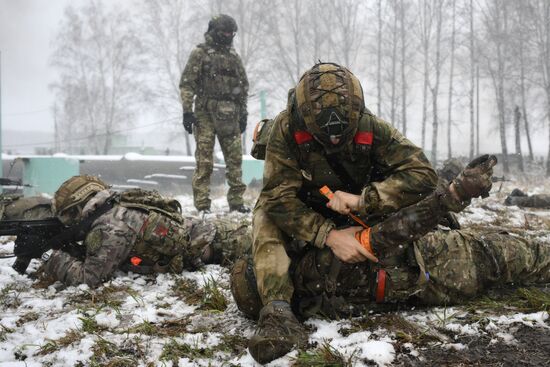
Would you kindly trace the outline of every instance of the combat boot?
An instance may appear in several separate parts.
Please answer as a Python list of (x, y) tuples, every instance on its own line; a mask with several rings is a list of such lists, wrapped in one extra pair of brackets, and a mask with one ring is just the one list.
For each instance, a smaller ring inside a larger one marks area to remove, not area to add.
[(272, 301), (261, 309), (258, 324), (258, 326), (255, 333), (250, 340), (248, 345), (249, 351), (253, 358), (259, 363), (264, 364), (283, 356), (292, 350), (294, 346), (301, 347), (305, 347), (308, 340), (308, 335), (304, 328), (296, 318), (291, 309), (290, 305), (284, 301)]
[(236, 211), (240, 213), (246, 214), (251, 212), (251, 209), (244, 205), (245, 204), (242, 204), (238, 205), (230, 206), (230, 212)]

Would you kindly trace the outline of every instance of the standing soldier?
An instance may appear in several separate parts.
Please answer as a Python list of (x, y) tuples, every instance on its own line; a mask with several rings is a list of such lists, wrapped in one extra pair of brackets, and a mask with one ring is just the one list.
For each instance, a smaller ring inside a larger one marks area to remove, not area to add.
[[(211, 201), (209, 197), (210, 187), (210, 179), (213, 169), (213, 151), (216, 135), (220, 144), (226, 164), (226, 176), (229, 186), (227, 197), (230, 210), (245, 213), (251, 211), (243, 203), (243, 194), (246, 188), (242, 180), (242, 152), (240, 135), (245, 131), (247, 123), (247, 107), (248, 81), (241, 59), (232, 46), (232, 42), (237, 30), (237, 25), (234, 19), (227, 15), (222, 14), (212, 18), (209, 23), (204, 43), (198, 45), (192, 52), (180, 79), (180, 87), (183, 110), (183, 124), (186, 131), (195, 135), (196, 147), (195, 153), (196, 167), (192, 182), (195, 208), (200, 211), (209, 212)], [(193, 99), (195, 104), (193, 109)]]

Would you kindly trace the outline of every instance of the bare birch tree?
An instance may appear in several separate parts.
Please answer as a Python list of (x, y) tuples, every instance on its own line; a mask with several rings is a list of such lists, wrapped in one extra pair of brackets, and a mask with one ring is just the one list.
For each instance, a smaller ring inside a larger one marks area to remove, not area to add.
[(59, 129), (63, 134), (60, 140), (61, 148), (73, 150), (78, 147), (81, 152), (101, 153), (106, 154), (110, 152), (117, 130), (131, 125), (142, 103), (144, 95), (144, 87), (138, 72), (143, 63), (140, 41), (132, 27), (129, 14), (125, 11), (117, 8), (107, 9), (101, 1), (92, 1), (78, 9), (68, 6), (65, 10), (63, 21), (54, 43), (55, 50), (50, 61), (59, 74), (59, 78), (52, 86), (60, 106), (58, 115)]

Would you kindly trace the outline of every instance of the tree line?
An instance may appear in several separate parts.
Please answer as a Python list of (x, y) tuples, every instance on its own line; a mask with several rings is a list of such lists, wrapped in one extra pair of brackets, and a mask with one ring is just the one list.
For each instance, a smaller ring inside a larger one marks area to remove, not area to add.
[[(79, 6), (68, 5), (53, 43), (51, 62), (59, 76), (51, 86), (56, 95), (53, 111), (56, 125), (56, 148), (69, 151), (81, 146), (84, 138), (87, 151), (96, 154), (109, 154), (114, 133), (132, 126), (140, 114), (154, 112), (158, 115), (167, 116), (175, 138), (184, 142), (187, 154), (192, 155), (192, 142), (180, 127), (179, 78), (191, 50), (201, 41), (211, 15), (224, 12), (234, 17), (239, 27), (234, 47), (242, 58), (251, 84), (249, 106), (257, 100), (261, 90), (269, 94), (268, 107), (272, 114), (284, 107), (287, 91), (296, 84), (301, 74), (319, 60), (337, 62), (350, 68), (362, 81), (368, 108), (391, 123), (406, 135), (415, 135), (433, 163), (455, 155), (458, 149), (466, 146), (470, 158), (480, 153), (480, 124), (494, 124), (492, 139), (500, 141), (503, 169), (508, 172), (512, 163), (523, 172), (525, 162), (534, 161), (532, 137), (533, 129), (544, 129), (548, 135), (548, 154), (545, 170), (550, 177), (550, 2), (546, 0), (339, 0), (136, 0), (131, 7), (94, 0)], [(491, 118), (480, 121), (480, 111), (490, 114)]]

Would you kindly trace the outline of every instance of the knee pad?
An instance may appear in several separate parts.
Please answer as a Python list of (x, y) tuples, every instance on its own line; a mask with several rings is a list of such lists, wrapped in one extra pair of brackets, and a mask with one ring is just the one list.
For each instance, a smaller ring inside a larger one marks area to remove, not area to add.
[(247, 256), (236, 261), (231, 271), (231, 292), (239, 310), (245, 314), (249, 318), (256, 320), (258, 319), (260, 311), (263, 305), (257, 289), (256, 278), (253, 269), (251, 257)]

